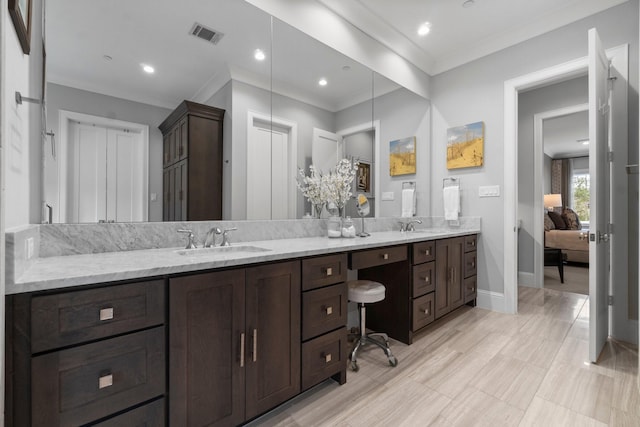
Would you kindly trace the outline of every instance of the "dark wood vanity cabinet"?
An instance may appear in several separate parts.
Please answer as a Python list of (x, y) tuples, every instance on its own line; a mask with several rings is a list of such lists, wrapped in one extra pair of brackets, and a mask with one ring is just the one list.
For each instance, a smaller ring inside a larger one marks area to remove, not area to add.
[(412, 320), (411, 331), (415, 332), (429, 324), (435, 320), (435, 312), (434, 308), (435, 298), (435, 271), (436, 245), (435, 241), (427, 241), (412, 244), (412, 249)]
[(166, 378), (165, 347), (165, 283), (162, 279), (54, 293), (12, 295), (7, 297), (6, 406), (6, 426), (68, 426), (99, 422), (103, 425), (124, 425), (141, 417), (158, 421), (148, 425), (163, 426), (165, 409), (164, 399)]
[(170, 321), (169, 376), (170, 390), (169, 409), (170, 425), (185, 426), (210, 426), (237, 425), (271, 409), (300, 392), (300, 261), (293, 261), (247, 268), (170, 278)]
[(348, 291), (345, 282), (347, 278), (347, 254), (339, 254), (302, 259), (302, 375), (301, 379), (302, 391), (326, 379), (332, 377), (341, 384), (346, 383), (346, 372), (348, 351), (347, 341)]
[(184, 100), (159, 126), (163, 136), (163, 220), (168, 221), (178, 221), (217, 220), (222, 218), (222, 164), (223, 126), (224, 110)]
[(477, 296), (477, 235), (465, 236), (464, 272), (464, 303), (470, 303), (474, 306)]
[(435, 319), (441, 317), (464, 304), (463, 273), (463, 261), (464, 237), (458, 237), (439, 240), (436, 241), (436, 273), (435, 296)]

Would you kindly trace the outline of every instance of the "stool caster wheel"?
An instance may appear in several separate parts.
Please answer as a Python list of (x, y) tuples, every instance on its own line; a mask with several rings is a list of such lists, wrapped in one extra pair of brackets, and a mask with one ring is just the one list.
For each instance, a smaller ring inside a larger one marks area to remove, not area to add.
[(350, 362), (350, 366), (352, 370), (352, 371), (357, 372), (359, 371), (359, 366), (358, 366), (356, 361), (352, 361)]
[(395, 356), (392, 356), (388, 358), (390, 366), (395, 367), (397, 366), (398, 362)]

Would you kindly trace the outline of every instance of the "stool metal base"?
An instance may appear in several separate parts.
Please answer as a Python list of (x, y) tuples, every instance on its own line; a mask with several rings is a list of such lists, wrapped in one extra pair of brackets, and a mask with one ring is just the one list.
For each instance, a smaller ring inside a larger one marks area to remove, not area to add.
[(373, 344), (381, 348), (387, 357), (390, 365), (393, 367), (397, 366), (397, 359), (393, 355), (389, 346), (389, 341), (387, 333), (373, 333), (367, 334), (365, 324), (365, 308), (364, 304), (359, 304), (360, 308), (360, 337), (358, 337), (354, 343), (354, 346), (349, 356), (351, 369), (356, 372), (360, 369), (357, 364), (357, 353), (360, 348), (368, 344)]

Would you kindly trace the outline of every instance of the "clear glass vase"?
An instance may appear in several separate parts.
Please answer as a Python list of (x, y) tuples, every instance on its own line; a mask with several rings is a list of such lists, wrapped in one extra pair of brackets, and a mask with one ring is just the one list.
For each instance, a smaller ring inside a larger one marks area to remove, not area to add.
[(313, 216), (313, 217), (317, 219), (321, 218), (321, 216), (323, 209), (324, 205), (323, 203), (313, 204), (312, 202)]

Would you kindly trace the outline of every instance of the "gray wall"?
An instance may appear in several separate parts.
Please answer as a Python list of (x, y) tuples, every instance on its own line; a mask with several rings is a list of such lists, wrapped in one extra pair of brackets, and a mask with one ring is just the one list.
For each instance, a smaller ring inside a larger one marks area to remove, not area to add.
[[(588, 102), (588, 81), (587, 76), (577, 78), (520, 94), (518, 101), (518, 200), (519, 218), (522, 222), (520, 231), (518, 235), (518, 266), (519, 272), (534, 274), (534, 249), (536, 243), (534, 233), (534, 216), (544, 212), (534, 212), (534, 183), (537, 175), (540, 180), (551, 175), (545, 175), (543, 165), (534, 165), (534, 116), (539, 113), (586, 103)], [(542, 242), (542, 237), (540, 235), (537, 241)]]
[[(55, 84), (49, 83), (47, 87), (47, 127), (59, 137), (59, 110), (64, 110), (97, 116), (137, 123), (149, 126), (149, 194), (156, 193), (158, 198), (154, 201), (149, 201), (149, 221), (162, 221), (162, 155), (163, 148), (162, 135), (158, 127), (172, 110), (122, 99)], [(44, 153), (46, 174), (45, 179), (45, 201), (54, 207), (54, 223), (57, 219), (59, 211), (55, 207), (59, 205), (55, 198), (58, 193), (57, 159), (52, 158), (49, 145)]]
[(552, 158), (545, 154), (543, 161), (544, 162), (543, 167), (543, 194), (550, 194), (551, 190), (551, 166)]
[[(478, 198), (478, 185), (499, 185), (504, 190), (504, 146), (503, 139), (504, 119), (503, 102), (505, 81), (587, 55), (587, 31), (596, 26), (605, 47), (612, 47), (630, 43), (629, 141), (637, 141), (638, 131), (637, 83), (638, 79), (638, 1), (631, 1), (600, 13), (433, 77), (431, 88), (432, 92), (433, 114), (432, 187), (433, 193), (431, 214), (442, 212), (442, 200), (435, 195), (441, 184), (442, 177), (459, 176), (462, 181), (462, 214), (482, 217), (482, 233), (479, 244), (478, 277), (478, 287), (481, 291), (504, 292), (504, 198)], [(485, 121), (485, 162), (482, 167), (448, 172), (446, 168), (445, 159), (446, 128), (476, 122)], [(637, 143), (629, 144), (629, 163), (635, 163), (638, 157)], [(630, 243), (629, 260), (637, 259), (637, 240), (634, 245)], [(632, 208), (628, 214), (637, 218), (639, 213)], [(635, 201), (637, 188), (628, 190)], [(637, 230), (630, 230), (630, 235), (637, 236)], [(636, 277), (633, 288), (637, 288), (637, 271)]]

